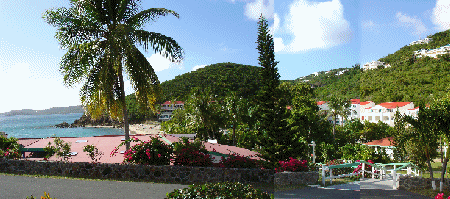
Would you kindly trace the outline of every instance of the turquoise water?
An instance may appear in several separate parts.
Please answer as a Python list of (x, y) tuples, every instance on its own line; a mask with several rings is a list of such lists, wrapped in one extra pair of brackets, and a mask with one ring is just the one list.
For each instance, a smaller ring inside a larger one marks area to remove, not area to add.
[(5, 116), (0, 116), (0, 132), (6, 132), (8, 135), (8, 137), (25, 138), (44, 138), (53, 136), (62, 137), (88, 137), (102, 135), (123, 135), (123, 129), (105, 128), (85, 128), (81, 127), (77, 128), (56, 128), (52, 126), (65, 122), (71, 124), (74, 120), (79, 119), (82, 115), (82, 113), (73, 113), (71, 114), (64, 114), (42, 115), (27, 115)]

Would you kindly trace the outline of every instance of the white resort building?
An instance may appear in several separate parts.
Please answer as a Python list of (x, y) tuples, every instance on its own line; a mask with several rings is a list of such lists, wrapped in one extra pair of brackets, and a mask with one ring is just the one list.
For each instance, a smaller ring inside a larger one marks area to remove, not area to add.
[(414, 51), (414, 54), (416, 58), (421, 58), (426, 56), (434, 58), (437, 58), (438, 55), (441, 55), (448, 54), (450, 50), (450, 44), (446, 45), (436, 49), (428, 49), (430, 50), (425, 49), (421, 49), (417, 51)]
[(371, 61), (373, 62), (367, 62), (367, 63), (363, 65), (363, 70), (376, 69), (379, 67), (377, 66), (384, 66), (385, 68), (390, 67), (392, 67), (388, 64), (383, 63), (385, 62), (375, 61)]
[(159, 120), (162, 121), (167, 121), (171, 119), (171, 117), (173, 114), (172, 112), (177, 109), (182, 108), (184, 108), (184, 102), (180, 101), (170, 102), (172, 101), (167, 101), (162, 104), (161, 105), (160, 109), (161, 109), (159, 116)]
[(420, 39), (416, 41), (411, 42), (408, 46), (419, 44), (428, 44), (431, 40), (432, 42), (432, 38), (426, 38), (422, 40)]
[[(350, 112), (347, 116), (347, 120), (351, 120), (359, 118), (360, 110), (360, 100), (358, 99), (351, 99), (351, 102), (350, 107), (348, 107), (346, 108), (350, 110)], [(328, 102), (324, 101), (319, 101), (318, 100), (317, 105), (319, 108), (319, 110), (330, 110), (329, 105), (328, 107)], [(337, 116), (335, 121), (334, 122), (335, 124), (340, 125), (344, 124), (346, 121), (341, 115)], [(333, 123), (333, 117), (330, 117), (326, 119), (331, 123)]]
[(382, 121), (390, 126), (394, 126), (394, 121), (395, 117), (394, 117), (397, 110), (401, 113), (399, 114), (417, 116), (418, 110), (419, 112), (419, 107), (414, 107), (413, 102), (387, 102), (379, 104), (374, 106), (369, 105), (374, 105), (373, 102), (369, 102), (365, 108), (361, 107), (361, 121), (366, 121), (374, 123), (378, 123), (378, 121)]

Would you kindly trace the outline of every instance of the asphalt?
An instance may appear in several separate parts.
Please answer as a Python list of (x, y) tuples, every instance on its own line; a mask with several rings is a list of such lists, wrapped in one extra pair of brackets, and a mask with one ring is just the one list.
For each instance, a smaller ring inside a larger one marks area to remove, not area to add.
[[(0, 175), (0, 198), (9, 199), (25, 198), (32, 195), (39, 199), (46, 191), (53, 198), (63, 199), (80, 198), (84, 198), (88, 199), (93, 198), (153, 198), (157, 199), (166, 197), (166, 193), (178, 189), (187, 188), (189, 185), (175, 184), (166, 184), (135, 182), (105, 181), (79, 180), (73, 179), (47, 178), (39, 178), (23, 176)], [(325, 187), (305, 187), (307, 188), (278, 192), (274, 193), (275, 198), (283, 199), (292, 198), (303, 198), (307, 199), (320, 198), (349, 198), (367, 198), (371, 199), (392, 198), (403, 198), (414, 199), (429, 198), (420, 195), (402, 190), (389, 190), (379, 189), (378, 185), (369, 186), (368, 181), (356, 182)]]

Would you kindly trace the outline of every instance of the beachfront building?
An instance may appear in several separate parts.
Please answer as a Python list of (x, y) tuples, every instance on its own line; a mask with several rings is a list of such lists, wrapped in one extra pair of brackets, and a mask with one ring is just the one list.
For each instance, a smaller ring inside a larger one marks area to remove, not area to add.
[(426, 38), (424, 39), (420, 39), (416, 41), (411, 42), (408, 46), (419, 44), (427, 44), (432, 41), (432, 38)]
[(394, 117), (397, 110), (402, 114), (407, 115), (416, 114), (416, 116), (419, 109), (417, 106), (415, 109), (413, 102), (385, 102), (387, 103), (383, 103), (370, 107), (361, 107), (361, 121), (366, 121), (374, 123), (378, 123), (378, 121), (381, 121), (391, 126), (394, 126), (394, 121), (395, 117)]
[(184, 108), (184, 102), (180, 101), (176, 101), (172, 102), (171, 101), (167, 101), (163, 103), (160, 108), (161, 110), (159, 114), (159, 120), (162, 121), (166, 121), (170, 120), (172, 115), (173, 115), (173, 111), (180, 108)]
[(440, 47), (436, 49), (432, 49), (426, 50), (428, 49), (422, 49), (415, 51), (414, 52), (414, 56), (417, 58), (421, 58), (427, 56), (433, 58), (437, 58), (438, 55), (442, 55), (447, 54), (450, 52), (450, 44), (449, 44)]
[(379, 67), (377, 66), (384, 66), (385, 68), (390, 67), (392, 67), (388, 64), (383, 63), (385, 62), (375, 61), (371, 61), (373, 62), (367, 62), (367, 63), (363, 65), (363, 70), (376, 69)]

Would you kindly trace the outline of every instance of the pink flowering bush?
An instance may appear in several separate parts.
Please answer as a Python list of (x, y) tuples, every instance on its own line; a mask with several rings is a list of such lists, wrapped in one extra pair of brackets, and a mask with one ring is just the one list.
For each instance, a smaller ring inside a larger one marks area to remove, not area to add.
[(300, 160), (290, 157), (290, 160), (288, 161), (279, 161), (280, 166), (279, 168), (275, 168), (275, 172), (291, 171), (292, 172), (304, 172), (309, 171), (309, 168), (306, 160)]
[(174, 149), (169, 145), (167, 145), (154, 136), (151, 140), (147, 141), (142, 141), (136, 138), (132, 138), (131, 140), (123, 142), (111, 152), (111, 157), (117, 153), (119, 147), (123, 145), (127, 142), (140, 142), (133, 146), (128, 150), (124, 152), (124, 158), (123, 162), (126, 163), (144, 164), (153, 165), (170, 165), (171, 155)]
[(18, 141), (15, 137), (7, 138), (0, 136), (0, 158), (17, 159), (21, 158), (20, 157), (20, 147), (18, 143), (16, 142)]
[[(358, 167), (354, 169), (353, 173), (360, 172), (362, 169), (362, 164), (358, 165)], [(371, 171), (372, 169), (371, 165), (366, 164), (365, 166), (365, 170), (367, 171)], [(363, 174), (365, 174), (364, 177), (367, 178), (371, 176), (371, 174), (366, 172)], [(375, 163), (371, 160), (367, 160), (367, 162), (374, 164)], [(358, 162), (360, 162), (360, 160), (355, 161)], [(377, 174), (380, 171), (376, 171)], [(359, 176), (362, 174), (357, 175)]]
[[(444, 193), (439, 193), (436, 197), (435, 195), (435, 199), (444, 199)], [(446, 199), (450, 199), (450, 195), (449, 197)]]
[(174, 156), (173, 163), (174, 165), (185, 166), (196, 166), (209, 167), (213, 165), (212, 160), (206, 149), (203, 144), (199, 141), (190, 142), (187, 138), (182, 138), (182, 141), (173, 143), (173, 151)]
[(228, 158), (226, 158), (222, 157), (221, 161), (219, 164), (220, 167), (229, 168), (260, 168), (260, 166), (257, 160), (251, 159), (247, 157), (241, 156), (237, 154), (230, 154)]

